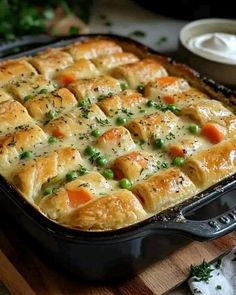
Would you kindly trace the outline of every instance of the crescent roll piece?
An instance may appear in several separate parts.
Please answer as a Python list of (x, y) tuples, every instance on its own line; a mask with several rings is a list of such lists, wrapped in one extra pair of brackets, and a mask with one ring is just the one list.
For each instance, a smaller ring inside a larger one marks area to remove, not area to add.
[(39, 192), (43, 184), (47, 182), (52, 178), (57, 176), (61, 176), (65, 175), (68, 171), (73, 169), (77, 167), (82, 161), (80, 154), (76, 149), (67, 147), (54, 151), (48, 153), (48, 154), (40, 156), (32, 160), (28, 161), (22, 166), (21, 166), (13, 177), (13, 181), (15, 185), (22, 193), (25, 197), (29, 199), (33, 199)]
[(81, 176), (75, 180), (66, 184), (65, 186), (54, 193), (41, 199), (39, 206), (43, 212), (51, 218), (57, 220), (63, 218), (63, 216), (76, 208), (82, 206), (88, 202), (95, 198), (101, 194), (103, 194), (109, 190), (110, 186), (104, 177), (100, 173), (96, 172), (89, 172), (88, 174)]
[(119, 157), (115, 160), (113, 165), (112, 167), (115, 177), (116, 180), (119, 180), (123, 178), (127, 178), (131, 180), (136, 180), (139, 178), (143, 178), (146, 174), (150, 174), (154, 172), (156, 170), (156, 166), (157, 158), (153, 155), (146, 152), (140, 152), (134, 151)]
[(15, 158), (17, 157), (18, 158), (21, 152), (30, 150), (41, 144), (46, 141), (47, 137), (47, 136), (43, 131), (41, 128), (36, 125), (32, 125), (34, 126), (21, 126), (18, 130), (18, 131), (12, 134), (9, 134), (0, 138), (0, 167), (5, 167), (11, 165), (11, 161)]
[(105, 73), (111, 70), (112, 68), (127, 64), (133, 63), (139, 61), (138, 57), (136, 56), (132, 53), (123, 52), (120, 52), (109, 55), (106, 55), (100, 56), (92, 60), (93, 62), (99, 70), (100, 71), (104, 73)]
[(163, 98), (163, 99), (165, 103), (165, 97), (191, 89), (187, 81), (182, 78), (171, 76), (165, 76), (167, 77), (162, 77), (158, 78), (153, 81), (149, 82), (145, 87), (144, 92), (144, 96), (147, 97), (154, 99), (157, 98)]
[(125, 190), (119, 190), (107, 195), (96, 199), (73, 211), (69, 214), (64, 216), (62, 222), (71, 226), (79, 228), (85, 230), (111, 230), (121, 228), (140, 221), (144, 219), (147, 215), (137, 198), (129, 191)]
[(194, 183), (202, 188), (207, 188), (223, 179), (232, 174), (236, 172), (236, 139), (234, 138), (217, 144), (208, 149), (197, 152), (187, 159), (184, 168), (184, 170), (186, 173)]
[(167, 73), (163, 66), (153, 59), (149, 58), (146, 58), (142, 60), (135, 63), (130, 64), (117, 67), (112, 71), (112, 75), (116, 78), (121, 80), (126, 81), (131, 89), (135, 89), (140, 85), (145, 85), (156, 78), (164, 76), (167, 76)]
[(28, 111), (33, 118), (39, 121), (47, 121), (49, 118), (50, 112), (55, 112), (56, 114), (67, 111), (71, 110), (73, 107), (77, 106), (77, 101), (73, 94), (66, 88), (62, 88), (58, 90), (51, 93), (45, 94), (40, 94), (31, 99), (30, 99), (25, 103), (25, 107), (29, 110)]
[(119, 156), (128, 152), (134, 149), (136, 146), (131, 136), (129, 131), (126, 128), (122, 127), (116, 127), (110, 129), (101, 135), (97, 140), (96, 145), (101, 151), (107, 155), (111, 156), (113, 158)]
[(56, 87), (55, 83), (54, 83), (50, 80), (46, 79), (43, 75), (35, 75), (31, 77), (30, 78), (21, 80), (10, 84), (8, 87), (9, 91), (21, 101), (23, 102), (28, 100), (42, 92), (46, 92), (48, 93), (54, 91)]
[(0, 136), (4, 133), (9, 133), (13, 131), (18, 126), (25, 125), (33, 122), (32, 118), (29, 115), (25, 107), (24, 107), (18, 102), (14, 100), (9, 100), (4, 102), (0, 103)]
[(211, 99), (207, 100), (206, 100), (199, 102), (193, 103), (182, 109), (182, 114), (188, 116), (200, 124), (203, 125), (210, 121), (224, 125), (225, 125), (225, 119), (231, 116), (232, 116), (232, 112), (226, 108), (225, 108), (221, 102)]
[(37, 72), (31, 64), (27, 62), (28, 61), (23, 59), (20, 59), (16, 60), (10, 60), (0, 63), (0, 87), (7, 85), (9, 82), (16, 81), (27, 78), (37, 75)]
[(34, 57), (30, 60), (30, 61), (36, 69), (48, 79), (52, 78), (54, 74), (58, 71), (63, 69), (67, 67), (74, 62), (70, 54), (67, 53), (58, 48), (51, 48), (39, 53)]
[(166, 148), (166, 150), (173, 158), (178, 157), (183, 157), (192, 155), (194, 153), (199, 150), (210, 146), (210, 145), (209, 141), (208, 141), (203, 138), (195, 136), (189, 136), (182, 139), (179, 139), (169, 144)]
[(94, 128), (99, 124), (98, 121), (101, 120), (105, 120), (106, 118), (105, 114), (102, 111), (96, 104), (92, 104), (85, 110), (78, 108), (68, 113), (62, 114), (54, 119), (49, 121), (48, 123), (44, 125), (44, 130), (51, 135), (60, 138), (64, 138), (80, 134), (85, 132), (89, 129), (92, 123)]
[(60, 71), (56, 73), (55, 78), (61, 85), (67, 85), (74, 82), (79, 79), (88, 79), (93, 78), (99, 75), (99, 72), (95, 66), (92, 62), (86, 59), (81, 59), (79, 60), (63, 70)]
[(134, 194), (138, 197), (145, 210), (151, 213), (157, 213), (175, 205), (192, 196), (198, 191), (195, 186), (189, 178), (182, 172), (177, 168), (169, 168), (169, 169), (161, 171), (152, 176), (146, 180), (140, 182), (134, 186), (133, 190)]
[(2, 88), (0, 88), (0, 103), (1, 103), (8, 100), (12, 99), (11, 95), (8, 93)]
[(89, 99), (90, 103), (96, 103), (100, 98), (121, 92), (121, 87), (119, 81), (109, 76), (101, 76), (96, 78), (79, 80), (69, 85), (69, 89), (73, 92), (78, 100), (87, 99)]
[(83, 58), (88, 59), (96, 58), (96, 57), (104, 55), (109, 55), (122, 52), (122, 48), (115, 43), (115, 42), (108, 40), (90, 40), (80, 43), (75, 43), (67, 47), (66, 51), (68, 51), (72, 56), (75, 61), (77, 61)]
[(141, 116), (136, 118), (132, 120), (128, 123), (127, 127), (134, 137), (135, 137), (141, 140), (148, 141), (152, 139), (154, 137), (163, 137), (175, 129), (179, 121), (179, 118), (171, 112), (170, 111), (164, 112), (158, 111), (150, 115)]
[(109, 116), (113, 116), (118, 111), (124, 108), (130, 109), (141, 104), (141, 103), (146, 102), (146, 99), (138, 92), (134, 90), (126, 90), (116, 95), (111, 96), (103, 99), (98, 104), (105, 113), (105, 114)]

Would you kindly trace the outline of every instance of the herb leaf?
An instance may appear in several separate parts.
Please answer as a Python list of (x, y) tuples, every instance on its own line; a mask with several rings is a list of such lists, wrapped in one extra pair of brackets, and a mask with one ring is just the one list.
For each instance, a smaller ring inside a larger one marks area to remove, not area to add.
[(111, 124), (109, 120), (107, 119), (102, 119), (95, 117), (96, 122), (100, 124), (102, 126), (111, 126)]
[(134, 31), (129, 34), (130, 36), (141, 37), (145, 37), (146, 35), (147, 34), (143, 31), (139, 30), (136, 30)]
[(212, 277), (211, 273), (213, 270), (210, 265), (210, 264), (203, 260), (202, 264), (198, 266), (195, 266), (191, 265), (191, 270), (192, 276), (196, 277), (195, 278), (195, 281), (199, 282), (201, 281), (208, 282), (211, 277)]

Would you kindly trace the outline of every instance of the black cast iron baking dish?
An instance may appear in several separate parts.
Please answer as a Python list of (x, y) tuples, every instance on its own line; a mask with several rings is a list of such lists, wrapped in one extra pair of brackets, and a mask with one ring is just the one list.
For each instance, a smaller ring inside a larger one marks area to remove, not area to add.
[[(236, 174), (222, 181), (204, 192), (197, 195), (193, 198), (175, 207), (141, 222), (122, 229), (103, 232), (86, 232), (62, 226), (48, 219), (27, 202), (4, 178), (0, 176), (0, 191), (1, 215), (19, 225), (34, 241), (49, 258), (63, 269), (78, 276), (83, 279), (97, 281), (119, 279), (134, 275), (155, 261), (166, 256), (181, 245), (191, 240), (204, 241), (220, 237), (236, 229), (236, 206), (227, 209), (222, 213), (209, 219), (191, 218), (191, 213), (201, 210), (203, 206), (236, 190)], [(154, 53), (158, 59), (162, 61), (169, 71), (173, 74), (179, 74), (206, 91), (212, 96), (228, 102), (233, 107), (236, 103), (236, 97), (233, 91), (216, 84), (211, 80), (201, 77), (196, 72), (184, 65), (176, 63), (169, 58), (161, 56), (145, 46), (130, 39), (113, 35), (99, 35), (84, 35), (77, 38), (71, 38), (52, 43), (49, 47), (57, 47), (64, 46), (73, 42), (93, 38), (110, 38), (118, 42), (127, 50), (132, 51), (141, 56)], [(44, 46), (39, 48), (11, 56), (13, 58), (34, 54), (48, 47)]]

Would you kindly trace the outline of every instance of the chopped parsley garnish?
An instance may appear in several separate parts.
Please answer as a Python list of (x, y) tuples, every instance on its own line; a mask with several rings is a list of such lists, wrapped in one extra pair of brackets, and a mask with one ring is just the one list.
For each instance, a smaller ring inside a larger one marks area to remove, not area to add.
[(133, 113), (129, 110), (130, 109), (125, 108), (122, 108), (121, 111), (129, 117), (133, 116), (135, 114)]
[(221, 290), (222, 288), (222, 286), (221, 285), (217, 285), (216, 288), (216, 290)]
[(92, 164), (96, 163), (96, 162), (100, 157), (101, 156), (100, 152), (95, 152), (97, 153), (92, 154), (89, 159), (89, 160)]
[(95, 117), (96, 122), (100, 124), (102, 126), (111, 126), (111, 124), (109, 120), (107, 119), (102, 119)]
[(161, 45), (167, 41), (167, 37), (165, 36), (161, 36), (163, 37), (160, 37), (156, 44), (159, 45)]
[(80, 175), (84, 175), (88, 173), (87, 169), (85, 169), (87, 168), (81, 165), (80, 166), (80, 167), (78, 171)]
[(146, 36), (146, 33), (143, 31), (140, 30), (136, 30), (134, 31), (129, 34), (130, 36), (141, 37), (142, 38)]
[(89, 108), (89, 104), (88, 102), (86, 103), (85, 104), (83, 100), (83, 105), (81, 102), (80, 104), (81, 116), (86, 119), (88, 119), (89, 112), (90, 112)]
[(204, 260), (201, 265), (197, 266), (191, 266), (191, 273), (194, 278), (195, 276), (195, 281), (199, 282), (201, 281), (208, 282), (211, 277), (212, 277), (211, 273), (213, 270), (210, 265), (209, 263), (208, 263)]
[(157, 170), (164, 169), (168, 168), (168, 163), (164, 162), (162, 162), (158, 160), (156, 166), (156, 168)]
[(171, 132), (169, 132), (165, 138), (167, 140), (171, 140), (175, 138), (175, 135)]

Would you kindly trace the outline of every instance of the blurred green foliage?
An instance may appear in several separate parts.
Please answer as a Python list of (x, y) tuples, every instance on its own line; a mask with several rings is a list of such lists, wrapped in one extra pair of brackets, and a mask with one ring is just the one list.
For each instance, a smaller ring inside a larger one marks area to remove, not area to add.
[(92, 4), (92, 0), (76, 0), (72, 1), (44, 0), (0, 0), (0, 39), (7, 41), (14, 40), (18, 36), (30, 34), (46, 33), (46, 22), (54, 17), (54, 9), (59, 6), (62, 6), (67, 14), (71, 13), (75, 13), (80, 18), (88, 24), (90, 13), (90, 9)]

